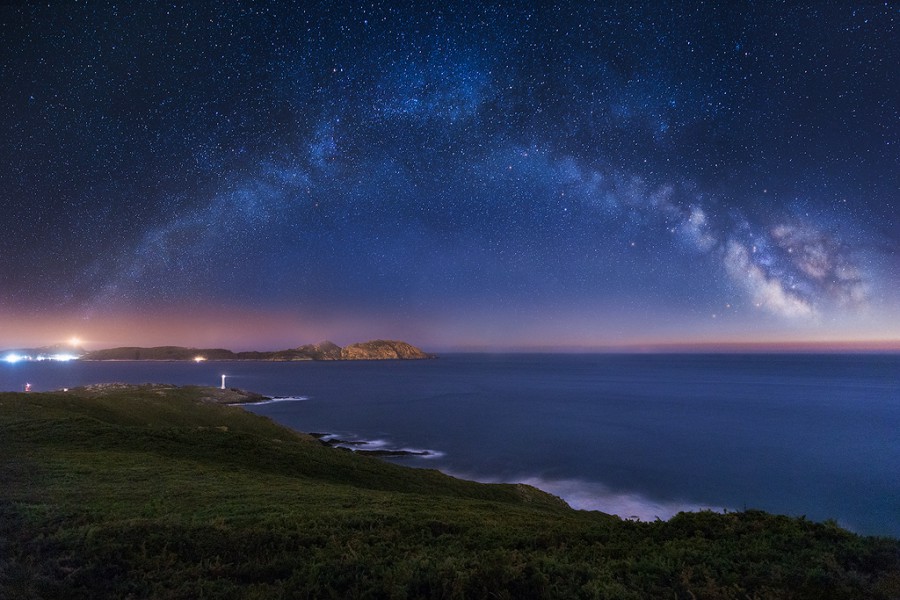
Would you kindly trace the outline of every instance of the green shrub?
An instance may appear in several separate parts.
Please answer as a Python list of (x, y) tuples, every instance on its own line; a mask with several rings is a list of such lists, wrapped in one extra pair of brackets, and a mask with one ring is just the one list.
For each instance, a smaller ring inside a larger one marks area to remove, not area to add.
[(0, 394), (0, 598), (482, 598), (900, 598), (900, 541), (861, 537), (835, 526), (752, 511), (737, 513), (681, 513), (667, 522), (630, 522), (600, 513), (571, 510), (549, 495), (522, 486), (478, 484), (335, 450), (238, 408), (201, 402), (203, 389), (144, 386), (99, 394), (83, 390), (65, 394)]

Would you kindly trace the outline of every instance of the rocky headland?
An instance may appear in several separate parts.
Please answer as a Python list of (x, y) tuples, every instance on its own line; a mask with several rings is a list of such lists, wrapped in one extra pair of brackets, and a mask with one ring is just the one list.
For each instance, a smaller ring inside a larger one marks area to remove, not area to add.
[(98, 398), (128, 394), (137, 394), (154, 395), (163, 397), (187, 393), (196, 396), (199, 401), (218, 404), (232, 405), (249, 404), (271, 400), (269, 396), (237, 388), (225, 388), (189, 385), (185, 386), (151, 383), (135, 384), (116, 382), (94, 384), (57, 391), (63, 391), (72, 396), (87, 398)]

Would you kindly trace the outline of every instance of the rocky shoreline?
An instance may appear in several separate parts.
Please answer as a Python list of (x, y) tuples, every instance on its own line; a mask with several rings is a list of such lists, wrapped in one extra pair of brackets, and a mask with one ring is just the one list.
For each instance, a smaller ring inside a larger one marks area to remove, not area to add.
[(314, 432), (307, 434), (317, 439), (324, 445), (329, 447), (364, 455), (388, 458), (395, 457), (404, 457), (408, 456), (419, 457), (424, 457), (435, 456), (437, 453), (427, 450), (414, 450), (398, 448), (365, 448), (372, 443), (365, 440), (347, 440), (339, 438), (329, 433)]

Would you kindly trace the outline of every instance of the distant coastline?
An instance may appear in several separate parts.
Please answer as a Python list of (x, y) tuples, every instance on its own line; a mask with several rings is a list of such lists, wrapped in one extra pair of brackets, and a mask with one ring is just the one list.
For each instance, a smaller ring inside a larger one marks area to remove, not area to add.
[(365, 342), (355, 343), (342, 347), (329, 341), (304, 345), (294, 348), (272, 351), (245, 351), (237, 352), (221, 348), (193, 348), (178, 346), (136, 347), (120, 347), (91, 351), (70, 348), (64, 355), (55, 347), (6, 351), (5, 358), (8, 362), (54, 360), (105, 361), (133, 362), (138, 361), (174, 362), (237, 361), (258, 361), (281, 362), (308, 361), (379, 360), (418, 360), (436, 358), (436, 356), (406, 342), (394, 340), (372, 340)]

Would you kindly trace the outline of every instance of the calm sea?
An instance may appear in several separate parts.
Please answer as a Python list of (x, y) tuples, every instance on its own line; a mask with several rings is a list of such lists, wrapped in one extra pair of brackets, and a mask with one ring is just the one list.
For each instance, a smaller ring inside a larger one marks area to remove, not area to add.
[(430, 451), (429, 457), (406, 457), (391, 460), (483, 481), (524, 481), (563, 497), (573, 506), (644, 519), (667, 518), (679, 510), (703, 508), (738, 510), (752, 508), (822, 520), (830, 518), (859, 533), (900, 536), (900, 355), (449, 355), (432, 361), (261, 363), (250, 362), (198, 363), (24, 363), (0, 365), (0, 390), (21, 390), (26, 382), (39, 391), (110, 381), (218, 385), (226, 373), (228, 385), (292, 399), (247, 408), (298, 430), (328, 433), (373, 447)]

